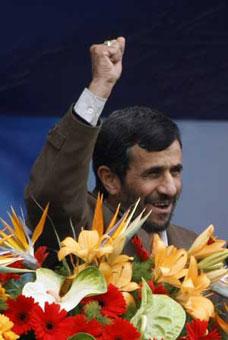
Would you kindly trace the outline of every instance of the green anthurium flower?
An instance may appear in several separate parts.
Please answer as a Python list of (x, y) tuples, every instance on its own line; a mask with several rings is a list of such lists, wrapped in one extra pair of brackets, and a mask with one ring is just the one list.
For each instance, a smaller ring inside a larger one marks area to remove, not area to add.
[(29, 297), (33, 297), (36, 302), (44, 309), (45, 302), (56, 303), (60, 305), (62, 309), (69, 311), (76, 307), (81, 300), (85, 297), (89, 295), (93, 295), (102, 294), (107, 291), (107, 287), (105, 279), (99, 271), (97, 267), (92, 266), (88, 267), (79, 273), (72, 281), (70, 288), (65, 295), (62, 296), (60, 293), (63, 285), (66, 279), (66, 277), (60, 275), (49, 269), (45, 268), (41, 268), (36, 270), (36, 279), (34, 282), (30, 282), (25, 285), (22, 291), (22, 295)]
[(185, 324), (186, 314), (182, 306), (175, 301), (167, 295), (160, 295), (152, 294), (152, 292), (145, 280), (143, 280), (142, 297), (141, 305), (137, 312), (131, 320), (131, 323), (140, 331), (143, 336), (143, 339), (152, 339), (156, 338), (158, 340), (164, 339), (169, 340), (173, 340), (177, 339), (183, 328)]

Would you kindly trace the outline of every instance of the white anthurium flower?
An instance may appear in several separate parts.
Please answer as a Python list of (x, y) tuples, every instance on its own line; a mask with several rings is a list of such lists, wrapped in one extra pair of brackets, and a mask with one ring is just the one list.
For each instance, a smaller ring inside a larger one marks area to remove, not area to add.
[(55, 303), (60, 305), (62, 309), (69, 311), (76, 307), (81, 300), (85, 297), (89, 295), (94, 295), (106, 293), (107, 287), (105, 280), (101, 273), (99, 272), (98, 268), (92, 266), (88, 267), (79, 273), (72, 281), (71, 287), (63, 297), (60, 293), (62, 287), (66, 279), (66, 277), (60, 275), (49, 269), (45, 268), (41, 268), (36, 270), (36, 280), (33, 282), (29, 282), (23, 287), (22, 294), (27, 297), (32, 297), (44, 310), (45, 303)]
[(64, 281), (64, 276), (61, 276), (49, 269), (43, 268), (39, 268), (41, 269), (36, 270), (36, 280), (33, 282), (29, 282), (23, 287), (22, 294), (27, 297), (31, 297), (44, 309), (45, 302), (52, 303), (59, 303), (60, 298), (59, 293), (60, 289)]

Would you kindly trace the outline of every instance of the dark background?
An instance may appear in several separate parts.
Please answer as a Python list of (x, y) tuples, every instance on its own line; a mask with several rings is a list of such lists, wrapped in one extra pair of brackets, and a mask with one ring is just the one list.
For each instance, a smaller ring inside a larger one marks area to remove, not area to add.
[(127, 46), (124, 61), (124, 73), (106, 108), (106, 114), (115, 108), (136, 104), (150, 105), (170, 114), (173, 118), (208, 119), (228, 119), (228, 79), (227, 75), (228, 65), (228, 13), (226, 0), (191, 1), (187, 0), (113, 1), (94, 1), (24, 0), (12, 1), (0, 1), (0, 115), (30, 115), (54, 116), (62, 114), (71, 102), (75, 101), (84, 86), (88, 84), (91, 72), (88, 49), (91, 44), (121, 35), (126, 36)]

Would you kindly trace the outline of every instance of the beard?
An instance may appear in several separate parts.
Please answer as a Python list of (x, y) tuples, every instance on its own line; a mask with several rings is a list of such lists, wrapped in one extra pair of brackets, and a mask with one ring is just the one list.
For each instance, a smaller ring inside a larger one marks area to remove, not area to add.
[(142, 227), (142, 228), (149, 233), (159, 233), (164, 231), (167, 230), (168, 227), (173, 216), (174, 210), (175, 210), (175, 206), (174, 205), (171, 212), (168, 216), (167, 221), (161, 224), (160, 223), (156, 223), (151, 220), (146, 220)]
[[(142, 197), (142, 195), (135, 215), (140, 213), (144, 209), (146, 208), (146, 214), (151, 210), (151, 214), (143, 225), (143, 229), (150, 233), (159, 233), (163, 231), (167, 230), (174, 213), (175, 208), (178, 200), (180, 196), (180, 193), (176, 194), (173, 198), (165, 194), (154, 193), (149, 196)], [(140, 196), (140, 194), (136, 192), (132, 189), (124, 185), (119, 200), (123, 208), (127, 209), (131, 206), (134, 205)], [(158, 214), (153, 213), (153, 207), (149, 209), (147, 207), (148, 205), (151, 206), (158, 202), (161, 204), (172, 205), (170, 212), (165, 214), (162, 213)]]

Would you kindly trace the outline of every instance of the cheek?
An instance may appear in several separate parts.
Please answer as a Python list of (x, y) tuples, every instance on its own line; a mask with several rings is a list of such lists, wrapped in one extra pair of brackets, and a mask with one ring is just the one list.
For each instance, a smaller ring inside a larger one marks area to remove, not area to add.
[(132, 188), (140, 194), (140, 196), (146, 197), (147, 196), (151, 194), (155, 191), (156, 191), (157, 185), (156, 181), (146, 180), (141, 180), (132, 184)]

